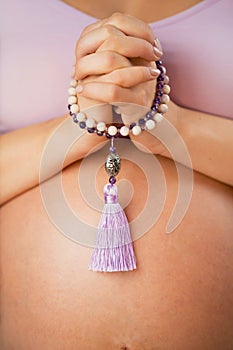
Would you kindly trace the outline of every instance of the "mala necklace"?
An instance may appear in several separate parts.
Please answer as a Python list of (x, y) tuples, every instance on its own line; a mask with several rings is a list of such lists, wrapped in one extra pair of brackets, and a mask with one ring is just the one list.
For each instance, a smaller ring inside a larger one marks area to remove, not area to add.
[(157, 81), (155, 96), (150, 110), (136, 122), (118, 127), (114, 125), (108, 125), (104, 122), (96, 122), (93, 118), (87, 117), (85, 113), (79, 110), (77, 91), (78, 81), (74, 80), (70, 81), (68, 104), (69, 113), (75, 123), (82, 129), (86, 129), (88, 133), (95, 133), (99, 136), (104, 136), (110, 140), (109, 154), (106, 159), (105, 164), (105, 169), (109, 177), (109, 183), (105, 185), (103, 190), (105, 203), (98, 228), (96, 243), (89, 265), (89, 270), (105, 272), (130, 271), (136, 269), (136, 261), (128, 222), (125, 214), (118, 201), (118, 195), (116, 183), (116, 177), (119, 173), (121, 166), (121, 160), (114, 145), (114, 139), (118, 137), (129, 137), (129, 134), (138, 135), (145, 130), (152, 130), (163, 120), (163, 114), (168, 111), (169, 94), (170, 92), (169, 79), (161, 60), (155, 62), (157, 67), (160, 71)]

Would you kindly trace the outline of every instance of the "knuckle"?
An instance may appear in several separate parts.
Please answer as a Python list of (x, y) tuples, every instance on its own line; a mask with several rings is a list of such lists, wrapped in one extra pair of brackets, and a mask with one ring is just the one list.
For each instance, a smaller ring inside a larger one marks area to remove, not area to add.
[(114, 12), (110, 17), (111, 21), (112, 19), (113, 21), (118, 23), (122, 21), (124, 16), (122, 13), (118, 12)]
[(116, 56), (114, 52), (110, 52), (106, 51), (103, 54), (104, 61), (104, 65), (107, 69), (111, 69), (110, 70), (114, 68), (116, 61)]
[(109, 102), (112, 101), (117, 101), (119, 98), (119, 87), (115, 85), (110, 85), (107, 90), (107, 99)]
[(106, 37), (110, 37), (111, 36), (115, 33), (115, 29), (112, 25), (107, 23), (108, 24), (106, 24), (102, 27), (106, 36)]

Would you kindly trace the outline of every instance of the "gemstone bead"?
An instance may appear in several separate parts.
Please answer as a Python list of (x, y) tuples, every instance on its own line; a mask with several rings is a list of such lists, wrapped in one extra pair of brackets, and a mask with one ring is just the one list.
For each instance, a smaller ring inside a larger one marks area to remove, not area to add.
[(78, 82), (74, 79), (72, 79), (70, 83), (70, 86), (75, 88), (78, 84)]
[(120, 129), (120, 134), (123, 136), (128, 136), (129, 134), (129, 128), (126, 126), (122, 126)]
[(104, 131), (106, 129), (106, 125), (105, 122), (98, 122), (97, 126), (97, 130), (100, 131)]
[(109, 181), (111, 185), (112, 183), (112, 185), (116, 183), (116, 178), (114, 176), (110, 176)]
[(161, 75), (157, 78), (157, 81), (164, 81), (164, 77), (165, 76)]
[(78, 121), (81, 122), (85, 121), (86, 120), (86, 116), (85, 113), (81, 112), (79, 112), (76, 116)]
[(154, 120), (158, 123), (162, 121), (163, 119), (163, 115), (159, 113), (156, 113), (154, 117)]
[(161, 98), (161, 102), (167, 104), (169, 103), (170, 99), (169, 95), (165, 94), (163, 94), (163, 96)]
[(80, 128), (83, 129), (86, 127), (86, 123), (83, 121), (82, 120), (79, 124)]
[(96, 123), (94, 119), (92, 118), (88, 118), (86, 121), (86, 126), (89, 128), (94, 128), (96, 125)]
[(72, 105), (77, 103), (77, 97), (75, 96), (69, 96), (68, 101), (68, 103)]
[(154, 120), (150, 119), (151, 120), (147, 120), (145, 125), (146, 127), (146, 129), (151, 130), (155, 128), (156, 124), (156, 122)]
[(104, 134), (104, 132), (102, 131), (97, 130), (97, 135), (99, 136), (103, 136)]
[(158, 107), (158, 111), (162, 113), (166, 113), (168, 110), (168, 106), (165, 104), (160, 104), (159, 109)]
[(166, 75), (164, 75), (164, 83), (167, 84), (169, 83), (169, 77)]
[(79, 106), (76, 104), (72, 104), (74, 105), (71, 105), (70, 109), (71, 113), (74, 113), (75, 114), (79, 112)]
[(144, 126), (146, 121), (144, 120), (146, 119), (142, 118), (141, 119), (140, 118), (138, 122), (140, 126)]
[(113, 125), (112, 125), (108, 127), (108, 134), (112, 136), (115, 136), (117, 133), (117, 127)]
[(132, 130), (135, 125), (136, 127), (136, 123), (131, 123), (130, 126), (130, 130)]
[(169, 94), (171, 89), (170, 90), (170, 86), (168, 85), (164, 85), (163, 90), (163, 91), (165, 94)]
[(75, 96), (76, 96), (76, 91), (74, 87), (70, 87), (68, 90), (68, 94), (72, 96), (72, 95)]
[(133, 135), (138, 136), (140, 133), (141, 135), (142, 130), (140, 126), (139, 125), (135, 125), (132, 129), (132, 131)]

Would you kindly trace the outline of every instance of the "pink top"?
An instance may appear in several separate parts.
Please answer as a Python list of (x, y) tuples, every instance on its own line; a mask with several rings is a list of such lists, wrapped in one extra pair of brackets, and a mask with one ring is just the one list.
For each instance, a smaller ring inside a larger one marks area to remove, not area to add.
[[(0, 102), (0, 131), (4, 132), (66, 114), (67, 89), (70, 78), (75, 44), (83, 28), (97, 19), (76, 10), (59, 0), (42, 0), (38, 1), (24, 0), (9, 0), (4, 2), (0, 17), (0, 27), (2, 35), (1, 44), (1, 60), (0, 73), (1, 77)], [(172, 91), (171, 96), (174, 102), (185, 107), (225, 117), (233, 117), (233, 79), (231, 74), (233, 67), (233, 42), (232, 38), (233, 28), (232, 16), (233, 12), (233, 0), (206, 0), (179, 14), (152, 24), (152, 28), (162, 43), (164, 51), (164, 62), (171, 80)]]

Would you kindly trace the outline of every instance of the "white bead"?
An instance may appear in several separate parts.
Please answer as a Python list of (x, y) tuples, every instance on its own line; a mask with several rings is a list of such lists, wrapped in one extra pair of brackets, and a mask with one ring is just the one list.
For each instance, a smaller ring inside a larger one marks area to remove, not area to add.
[(132, 130), (133, 135), (137, 136), (138, 135), (142, 132), (141, 127), (137, 125), (133, 127)]
[(155, 128), (156, 124), (154, 120), (150, 119), (146, 121), (145, 125), (148, 130), (151, 130)]
[(76, 95), (76, 91), (74, 87), (70, 87), (68, 90), (68, 94), (71, 95), (75, 96)]
[(78, 84), (78, 82), (74, 79), (72, 79), (70, 83), (70, 86), (75, 88)]
[(77, 97), (75, 96), (69, 96), (68, 100), (68, 104), (73, 105), (71, 104), (76, 104), (77, 102)]
[(163, 74), (166, 74), (166, 68), (163, 66), (161, 67), (163, 71)]
[(74, 105), (71, 105), (70, 109), (71, 113), (74, 113), (75, 114), (79, 112), (79, 106), (76, 104), (72, 104)]
[(125, 136), (129, 135), (129, 128), (126, 126), (122, 126), (120, 130), (120, 134), (123, 136)]
[(79, 112), (76, 116), (76, 117), (79, 122), (86, 121), (86, 117), (85, 113), (81, 112)]
[(161, 98), (161, 102), (167, 104), (169, 103), (170, 99), (170, 98), (167, 94), (163, 94), (163, 96)]
[(103, 131), (106, 129), (106, 124), (103, 122), (99, 122), (97, 125), (97, 130), (102, 132)]
[(165, 104), (160, 104), (159, 109), (158, 107), (158, 111), (162, 113), (166, 113), (168, 110), (168, 106)]
[(169, 78), (167, 75), (164, 75), (164, 84), (168, 84), (170, 79)]
[(96, 123), (94, 119), (92, 118), (88, 118), (86, 121), (86, 125), (88, 128), (92, 128), (96, 126)]
[(169, 94), (171, 89), (170, 90), (170, 86), (168, 85), (164, 85), (163, 87), (163, 91), (165, 94)]
[(155, 121), (158, 123), (160, 123), (163, 119), (163, 115), (159, 113), (156, 113), (154, 117)]
[(108, 134), (112, 136), (115, 136), (117, 133), (117, 128), (113, 125), (111, 126), (109, 126), (108, 129)]

